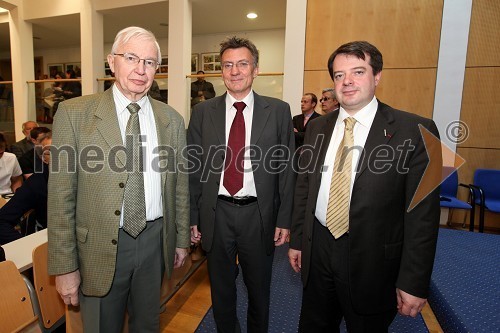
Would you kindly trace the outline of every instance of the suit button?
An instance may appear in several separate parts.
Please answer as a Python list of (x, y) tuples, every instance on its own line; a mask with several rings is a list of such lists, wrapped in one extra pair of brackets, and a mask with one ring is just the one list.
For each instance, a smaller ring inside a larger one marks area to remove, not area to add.
[(119, 187), (122, 188), (126, 187), (125, 186), (125, 185), (122, 181), (120, 184), (119, 182)]
[(214, 207), (212, 207), (213, 211), (215, 211), (217, 209)]
[(115, 213), (115, 215), (119, 216), (121, 214), (120, 210), (116, 210)]
[(216, 185), (220, 186), (218, 185), (220, 185), (220, 181), (216, 181)]
[(114, 245), (117, 245), (117, 240), (113, 239), (112, 239), (111, 243)]

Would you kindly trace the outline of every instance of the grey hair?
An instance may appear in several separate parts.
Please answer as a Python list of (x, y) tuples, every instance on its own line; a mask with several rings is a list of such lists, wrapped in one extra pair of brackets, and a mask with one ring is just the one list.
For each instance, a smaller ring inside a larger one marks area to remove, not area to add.
[(112, 54), (116, 54), (118, 48), (128, 42), (132, 39), (140, 39), (148, 41), (154, 42), (157, 49), (157, 61), (161, 63), (161, 54), (160, 47), (158, 43), (154, 34), (150, 31), (140, 27), (132, 26), (123, 29), (117, 33), (111, 51)]
[(335, 90), (332, 88), (326, 88), (322, 90), (322, 94), (326, 92), (330, 92), (332, 94), (333, 98), (337, 99), (336, 98)]

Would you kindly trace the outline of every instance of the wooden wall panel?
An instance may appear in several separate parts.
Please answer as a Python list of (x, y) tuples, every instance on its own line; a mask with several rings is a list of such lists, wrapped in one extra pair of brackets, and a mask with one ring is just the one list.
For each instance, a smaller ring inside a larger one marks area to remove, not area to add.
[(468, 49), (466, 67), (479, 66), (500, 66), (500, 58), (498, 55), (498, 50), (500, 43), (500, 1), (496, 0), (474, 0), (472, 4), (472, 12), (469, 37)]
[[(382, 71), (382, 79), (376, 91), (377, 98), (383, 102), (395, 108), (400, 109), (420, 115), (428, 118), (432, 118), (434, 99), (434, 91), (436, 76), (436, 69), (387, 69)], [(320, 96), (322, 89), (334, 86), (327, 70), (321, 71), (305, 71), (304, 76), (304, 92), (312, 92)]]
[(493, 148), (500, 149), (500, 95), (498, 92), (498, 79), (500, 76), (500, 67), (485, 67), (483, 68), (467, 68), (465, 72), (465, 77), (463, 97), (462, 101), (461, 120), (465, 122), (469, 129), (469, 137), (460, 147), (470, 147)]
[(334, 50), (343, 43), (355, 40), (366, 40), (377, 46), (384, 56), (384, 68), (410, 68), (437, 67), (437, 62), (440, 36), (443, 0), (401, 0), (397, 1), (387, 0), (353, 0), (349, 1), (339, 0), (309, 0), (307, 10), (305, 70), (323, 70), (326, 66), (326, 61)]

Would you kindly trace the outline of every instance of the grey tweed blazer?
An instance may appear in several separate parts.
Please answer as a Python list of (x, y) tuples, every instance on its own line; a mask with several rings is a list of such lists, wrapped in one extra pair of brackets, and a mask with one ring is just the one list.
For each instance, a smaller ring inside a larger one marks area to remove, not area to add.
[[(53, 125), (53, 145), (50, 176), (48, 186), (48, 231), (49, 253), (49, 274), (56, 275), (68, 273), (79, 269), (82, 279), (81, 290), (87, 296), (101, 296), (106, 295), (111, 286), (115, 270), (119, 224), (127, 174), (110, 167), (107, 159), (117, 147), (123, 146), (111, 88), (104, 93), (72, 99), (60, 104)], [(186, 144), (185, 125), (182, 117), (168, 105), (150, 98), (155, 119), (159, 145), (169, 147), (160, 151), (160, 159), (168, 164), (161, 172), (164, 224), (163, 233), (163, 249), (167, 274), (172, 272), (175, 253), (175, 248), (186, 248), (190, 246), (188, 177), (186, 173), (179, 173), (175, 167), (187, 165), (181, 154)], [(106, 163), (88, 163), (78, 162), (76, 157), (87, 154), (86, 149), (90, 146), (98, 146), (103, 153)], [(124, 167), (124, 157), (117, 154), (116, 167)]]

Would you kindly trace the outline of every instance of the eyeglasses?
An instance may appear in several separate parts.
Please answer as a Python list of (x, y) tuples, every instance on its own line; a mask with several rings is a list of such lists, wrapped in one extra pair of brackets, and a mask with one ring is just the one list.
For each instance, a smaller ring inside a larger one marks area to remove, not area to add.
[(320, 102), (325, 102), (332, 99), (333, 98), (324, 97), (320, 99)]
[(222, 65), (222, 69), (226, 71), (230, 71), (235, 65), (238, 69), (242, 69), (245, 70), (250, 66), (250, 62), (246, 61), (240, 61), (235, 64), (231, 62), (223, 62)]
[(141, 60), (144, 61), (144, 66), (145, 64), (146, 68), (154, 70), (158, 69), (159, 65), (158, 61), (153, 59), (142, 59), (135, 55), (130, 53), (125, 53), (117, 54), (119, 53), (114, 53), (115, 56), (119, 56), (123, 57), (126, 63), (130, 65), (135, 65), (139, 64)]

